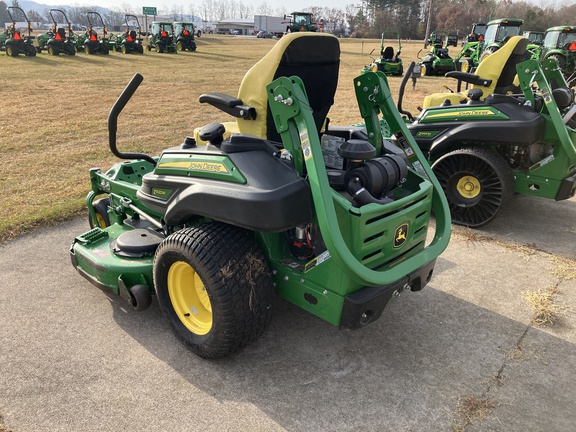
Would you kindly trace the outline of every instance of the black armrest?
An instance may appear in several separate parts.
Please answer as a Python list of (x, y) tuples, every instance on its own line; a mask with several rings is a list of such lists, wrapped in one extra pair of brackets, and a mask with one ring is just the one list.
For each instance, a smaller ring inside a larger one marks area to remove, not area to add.
[(492, 81), (488, 79), (484, 79), (475, 74), (467, 73), (459, 71), (450, 71), (445, 74), (446, 77), (458, 79), (456, 80), (461, 81), (471, 84), (487, 87), (491, 85)]
[(244, 106), (242, 100), (236, 97), (221, 93), (212, 93), (208, 94), (202, 94), (199, 98), (199, 103), (207, 103), (235, 117), (250, 120), (256, 119), (256, 110), (252, 107)]

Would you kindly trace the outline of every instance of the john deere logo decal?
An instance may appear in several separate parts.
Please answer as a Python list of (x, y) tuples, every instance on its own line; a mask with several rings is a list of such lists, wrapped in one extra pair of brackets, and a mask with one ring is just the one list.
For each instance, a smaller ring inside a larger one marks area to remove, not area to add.
[(398, 248), (400, 247), (406, 242), (408, 233), (408, 229), (409, 227), (407, 223), (405, 223), (396, 228), (396, 229), (394, 233), (394, 240), (393, 244), (394, 248)]

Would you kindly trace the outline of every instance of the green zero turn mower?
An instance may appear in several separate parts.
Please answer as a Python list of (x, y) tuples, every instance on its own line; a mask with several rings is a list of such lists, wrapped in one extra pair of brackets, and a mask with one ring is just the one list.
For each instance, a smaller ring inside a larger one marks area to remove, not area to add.
[[(508, 52), (509, 57), (499, 77), (452, 72), (446, 75), (474, 85), (465, 98), (458, 94), (447, 94), (443, 103), (427, 106), (415, 119), (407, 112), (412, 122), (408, 127), (431, 165), (448, 198), (453, 222), (470, 227), (479, 227), (491, 221), (516, 193), (558, 200), (573, 198), (576, 191), (576, 108), (573, 90), (569, 88), (556, 61), (552, 59), (542, 61), (530, 60), (524, 61), (528, 39), (517, 36), (510, 39), (505, 46), (480, 64), (478, 70)], [(514, 87), (516, 73), (519, 81), (517, 92), (510, 94)], [(403, 83), (399, 94), (403, 95)]]
[[(73, 31), (72, 26), (64, 11), (59, 9), (50, 9), (49, 14), (53, 22), (51, 30), (43, 34), (37, 36), (37, 42), (38, 40), (37, 52), (40, 53), (45, 49), (50, 55), (54, 55), (58, 56), (59, 54), (72, 55), (76, 55), (76, 49), (75, 44), (76, 36)], [(67, 28), (57, 26), (59, 22), (57, 17), (61, 17), (66, 22)]]
[[(438, 255), (447, 247), (450, 234), (450, 216), (445, 196), (393, 103), (384, 73), (365, 73), (354, 80), (360, 111), (367, 127), (333, 127), (319, 133), (333, 100), (337, 84), (340, 51), (337, 37), (320, 33), (295, 33), (283, 38), (245, 75), (238, 97), (217, 93), (203, 94), (200, 99), (237, 118), (229, 124), (211, 123), (200, 129), (199, 138), (208, 144), (201, 146), (192, 136), (157, 157), (119, 151), (116, 144), (117, 118), (143, 79), (136, 74), (112, 108), (109, 117), (109, 147), (123, 161), (106, 171), (95, 168), (90, 171), (91, 188), (87, 201), (92, 229), (75, 238), (70, 250), (71, 262), (88, 281), (121, 296), (139, 311), (149, 306), (155, 293), (161, 310), (176, 336), (195, 353), (204, 358), (219, 358), (233, 353), (260, 336), (269, 324), (275, 294), (343, 329), (357, 329), (378, 319), (389, 300), (406, 290), (419, 291), (430, 281)], [(400, 147), (381, 139), (380, 113), (399, 140)], [(432, 208), (436, 217), (435, 236), (427, 241), (428, 226)]]
[[(32, 34), (32, 26), (24, 11), (20, 7), (10, 6), (7, 11), (12, 21), (12, 23), (6, 31), (6, 36), (3, 47), (7, 55), (14, 57), (16, 57), (20, 54), (24, 54), (26, 56), (36, 56), (36, 49), (33, 44), (34, 38), (35, 38)], [(15, 27), (19, 18), (23, 18), (27, 23), (27, 35), (22, 35), (21, 31)]]
[[(381, 36), (381, 42), (380, 57), (373, 60), (372, 64), (365, 67), (363, 71), (374, 71), (372, 72), (380, 71), (388, 75), (402, 76), (404, 70), (402, 60), (400, 57), (402, 47), (399, 33), (391, 31), (384, 31)], [(385, 46), (385, 36), (393, 37), (397, 41), (398, 45), (396, 51), (393, 46)]]

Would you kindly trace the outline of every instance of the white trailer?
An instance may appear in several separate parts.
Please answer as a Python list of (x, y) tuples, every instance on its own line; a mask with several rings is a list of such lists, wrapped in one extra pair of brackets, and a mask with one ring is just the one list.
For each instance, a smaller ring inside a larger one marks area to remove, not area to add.
[(268, 31), (280, 37), (285, 33), (288, 21), (288, 20), (283, 17), (278, 17), (263, 15), (254, 15), (254, 28), (256, 32), (263, 30)]

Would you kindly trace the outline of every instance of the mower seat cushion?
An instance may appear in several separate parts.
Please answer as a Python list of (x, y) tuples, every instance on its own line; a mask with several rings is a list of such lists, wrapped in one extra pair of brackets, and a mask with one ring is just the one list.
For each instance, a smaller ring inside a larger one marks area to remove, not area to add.
[(482, 99), (492, 93), (496, 93), (505, 94), (513, 85), (516, 74), (516, 65), (525, 59), (524, 58), (529, 40), (527, 38), (519, 36), (514, 36), (503, 46), (499, 50), (485, 58), (479, 65), (475, 73), (483, 79), (492, 81), (491, 85), (487, 87), (479, 86), (483, 91), (483, 95)]
[(266, 86), (275, 79), (284, 76), (298, 76), (303, 81), (317, 127), (320, 130), (333, 103), (338, 80), (340, 49), (338, 38), (334, 36), (322, 33), (306, 32), (297, 32), (282, 37), (269, 52), (246, 73), (240, 86), (238, 97), (247, 106), (255, 108), (256, 112), (256, 120), (237, 119), (239, 132), (276, 141), (282, 141), (276, 130), (268, 104), (268, 96), (266, 90)]

